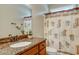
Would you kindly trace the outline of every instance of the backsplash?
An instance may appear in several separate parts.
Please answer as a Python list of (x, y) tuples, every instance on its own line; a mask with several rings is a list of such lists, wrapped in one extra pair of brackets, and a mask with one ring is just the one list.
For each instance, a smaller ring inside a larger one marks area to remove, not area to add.
[[(11, 37), (6, 37), (4, 38), (0, 38), (0, 44), (11, 42), (12, 42), (11, 39)], [(26, 38), (28, 38), (28, 36), (26, 35), (18, 35), (16, 39), (19, 40)], [(11, 36), (14, 37), (16, 36)]]
[[(63, 12), (54, 13), (46, 15), (45, 14), (44, 25), (44, 36), (47, 40), (48, 42), (49, 40), (49, 46), (56, 48), (58, 50), (64, 51), (67, 52), (74, 54), (76, 54), (76, 45), (79, 45), (79, 12), (78, 11), (74, 9), (74, 10)], [(52, 43), (53, 40), (53, 45)]]

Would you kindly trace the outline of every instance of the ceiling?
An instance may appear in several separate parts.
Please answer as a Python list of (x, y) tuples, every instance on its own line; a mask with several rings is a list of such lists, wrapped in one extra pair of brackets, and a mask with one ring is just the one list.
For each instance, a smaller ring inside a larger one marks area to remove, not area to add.
[(53, 12), (57, 9), (62, 9), (60, 8), (64, 9), (64, 5), (65, 6), (69, 7), (67, 6), (73, 7), (73, 4), (28, 4), (30, 5), (25, 5), (30, 9), (29, 13), (32, 13), (30, 15), (33, 13), (37, 15), (39, 15), (50, 12)]

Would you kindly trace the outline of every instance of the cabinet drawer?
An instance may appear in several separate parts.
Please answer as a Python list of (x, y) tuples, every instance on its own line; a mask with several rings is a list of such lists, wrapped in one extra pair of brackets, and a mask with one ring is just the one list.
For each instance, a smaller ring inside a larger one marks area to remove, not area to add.
[(38, 53), (38, 46), (36, 46), (27, 51), (22, 54), (23, 55), (36, 55), (34, 54)]
[(46, 55), (46, 49), (45, 48), (43, 49), (39, 52), (39, 55)]
[(40, 50), (46, 47), (46, 42), (45, 41), (39, 44), (39, 50)]

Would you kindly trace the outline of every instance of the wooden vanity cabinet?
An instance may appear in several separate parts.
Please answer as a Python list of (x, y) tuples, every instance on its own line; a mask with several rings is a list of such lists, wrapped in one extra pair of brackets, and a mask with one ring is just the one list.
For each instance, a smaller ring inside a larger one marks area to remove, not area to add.
[(32, 48), (27, 51), (26, 51), (21, 55), (34, 55), (38, 53), (38, 46), (36, 46)]
[(77, 46), (77, 54), (79, 54), (79, 46)]
[(43, 49), (39, 52), (39, 55), (46, 55), (46, 49), (45, 48)]
[(41, 43), (37, 46), (39, 47), (38, 50), (39, 51), (38, 54), (41, 55), (45, 55), (46, 53), (46, 42), (45, 41)]
[(19, 55), (46, 55), (46, 41), (44, 40), (43, 42), (39, 43), (31, 48), (27, 50), (26, 50), (22, 53)]

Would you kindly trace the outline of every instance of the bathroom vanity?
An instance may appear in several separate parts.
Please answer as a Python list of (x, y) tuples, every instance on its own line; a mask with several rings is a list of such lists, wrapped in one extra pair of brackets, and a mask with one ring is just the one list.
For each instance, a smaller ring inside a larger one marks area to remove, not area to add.
[(39, 43), (34, 45), (31, 47), (27, 49), (25, 49), (25, 50), (18, 53), (16, 54), (19, 55), (45, 55), (46, 53), (46, 45), (45, 41), (43, 41)]
[[(46, 40), (42, 38), (35, 38), (31, 39), (25, 38), (24, 39), (18, 40), (19, 41), (5, 43), (0, 45), (0, 55), (46, 55)], [(33, 42), (27, 46), (19, 47), (11, 47), (12, 44), (15, 44), (19, 42)]]

